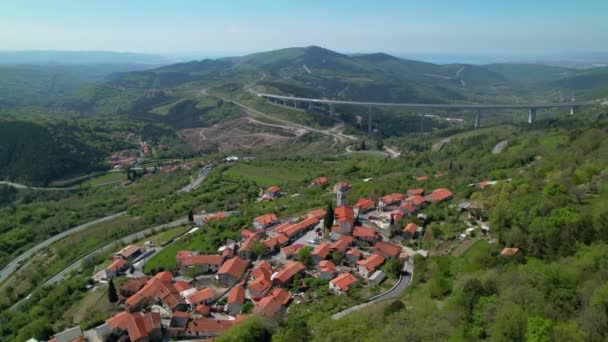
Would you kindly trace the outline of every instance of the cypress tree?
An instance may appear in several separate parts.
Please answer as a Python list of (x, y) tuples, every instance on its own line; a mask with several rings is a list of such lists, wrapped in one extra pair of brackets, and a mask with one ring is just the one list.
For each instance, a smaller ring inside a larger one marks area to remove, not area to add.
[(108, 293), (108, 299), (110, 303), (114, 303), (118, 302), (119, 299), (116, 288), (115, 287), (112, 279), (111, 278), (109, 282)]
[(191, 209), (188, 214), (188, 221), (192, 223), (193, 221), (194, 223), (194, 219), (193, 212)]
[(334, 218), (334, 212), (333, 207), (331, 203), (329, 203), (327, 209), (326, 208), (326, 213), (324, 219), (324, 226), (325, 230), (329, 232), (330, 231), (333, 224)]

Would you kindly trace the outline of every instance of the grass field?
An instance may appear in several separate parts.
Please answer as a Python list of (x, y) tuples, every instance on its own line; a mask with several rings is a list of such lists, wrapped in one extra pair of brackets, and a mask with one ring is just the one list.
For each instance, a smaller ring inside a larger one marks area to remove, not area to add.
[(121, 181), (126, 180), (126, 176), (124, 172), (109, 172), (105, 174), (91, 179), (83, 183), (83, 185), (88, 185), (93, 186), (101, 184), (106, 183), (117, 181)]
[(247, 164), (243, 163), (235, 165), (225, 172), (229, 175), (250, 180), (262, 185), (268, 186), (292, 182), (297, 182), (315, 178), (319, 176), (323, 169), (320, 165), (312, 164), (306, 164), (302, 162), (281, 163), (277, 162), (271, 162), (266, 166), (260, 166), (253, 164)]
[(215, 252), (216, 247), (207, 241), (200, 232), (200, 231), (190, 235), (189, 235), (169, 245), (149, 259), (145, 264), (143, 269), (145, 273), (149, 273), (154, 269), (163, 268), (165, 271), (176, 267), (176, 263), (175, 257), (178, 251), (185, 250), (189, 250), (202, 251), (206, 253), (210, 253)]

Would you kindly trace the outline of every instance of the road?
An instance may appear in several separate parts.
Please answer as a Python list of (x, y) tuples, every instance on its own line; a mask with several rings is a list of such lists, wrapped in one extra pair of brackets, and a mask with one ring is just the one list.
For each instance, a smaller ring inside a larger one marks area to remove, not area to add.
[(86, 189), (88, 187), (97, 187), (114, 184), (120, 183), (122, 181), (111, 181), (84, 187), (64, 187), (60, 188), (54, 187), (34, 187), (22, 184), (6, 181), (0, 181), (0, 185), (6, 185), (11, 186), (18, 189), (22, 189), (40, 191), (73, 191)]
[(15, 271), (17, 270), (20, 264), (42, 249), (61, 239), (70, 235), (88, 228), (93, 225), (114, 219), (126, 213), (125, 211), (118, 213), (95, 220), (69, 229), (49, 238), (26, 251), (17, 257), (4, 267), (0, 273), (0, 282), (2, 282)]
[(407, 265), (406, 267), (410, 272), (404, 272), (396, 284), (392, 288), (385, 292), (379, 295), (374, 297), (366, 302), (349, 308), (339, 312), (331, 316), (332, 319), (336, 320), (341, 318), (349, 314), (367, 307), (373, 305), (377, 304), (384, 301), (392, 299), (399, 298), (405, 289), (411, 284), (411, 280), (413, 275), (413, 265)]
[(200, 169), (195, 180), (190, 183), (177, 191), (179, 193), (185, 192), (189, 192), (199, 187), (206, 178), (209, 173), (213, 168), (216, 165), (212, 164), (211, 164)]
[[(118, 247), (117, 245), (121, 243), (127, 244), (137, 240), (145, 238), (146, 234), (158, 230), (166, 228), (173, 228), (188, 223), (187, 217), (174, 221), (153, 227), (118, 239), (99, 248), (80, 258), (58, 273), (43, 283), (44, 286), (50, 285), (58, 282), (66, 278), (70, 272), (78, 269), (86, 259), (101, 253)], [(14, 304), (10, 309), (13, 310), (16, 308), (28, 298), (26, 297)]]

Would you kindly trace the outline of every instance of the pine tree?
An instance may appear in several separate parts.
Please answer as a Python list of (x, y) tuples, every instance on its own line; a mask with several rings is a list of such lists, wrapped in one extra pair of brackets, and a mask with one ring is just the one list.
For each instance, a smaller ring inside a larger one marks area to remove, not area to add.
[(360, 150), (366, 150), (366, 147), (365, 140), (362, 140), (360, 146)]
[(333, 224), (334, 218), (334, 212), (333, 207), (331, 203), (329, 203), (327, 208), (326, 211), (324, 219), (324, 227), (327, 232), (329, 232), (330, 231)]
[(118, 302), (119, 298), (118, 297), (117, 291), (115, 287), (112, 279), (111, 278), (109, 282), (108, 293), (108, 299), (110, 303), (114, 303)]

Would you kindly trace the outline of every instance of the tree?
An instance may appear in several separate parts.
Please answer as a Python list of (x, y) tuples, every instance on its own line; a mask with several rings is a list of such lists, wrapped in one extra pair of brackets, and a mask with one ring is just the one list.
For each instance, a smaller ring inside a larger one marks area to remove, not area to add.
[(382, 139), (380, 139), (377, 141), (377, 145), (376, 146), (378, 150), (382, 150), (384, 147), (384, 145)]
[(553, 321), (536, 316), (528, 318), (526, 327), (525, 340), (531, 342), (548, 342), (551, 336), (552, 322)]
[(313, 248), (309, 246), (305, 246), (298, 250), (296, 259), (305, 265), (310, 265), (312, 261), (312, 257), (311, 255)]
[(265, 245), (263, 243), (259, 242), (256, 242), (252, 248), (252, 253), (256, 256), (258, 257), (263, 255), (265, 254), (267, 250)]
[(360, 146), (360, 150), (366, 150), (366, 145), (365, 140), (362, 140)]
[(192, 210), (190, 210), (188, 214), (188, 221), (192, 223), (194, 222), (194, 215)]
[(108, 289), (108, 298), (109, 302), (114, 304), (114, 303), (118, 302), (119, 299), (116, 288), (115, 287), (113, 281), (113, 279), (110, 279)]
[(329, 203), (327, 207), (324, 219), (324, 227), (327, 233), (331, 232), (331, 227), (333, 226), (334, 216), (334, 212), (333, 207), (331, 203)]
[(387, 261), (383, 267), (384, 270), (389, 277), (394, 279), (399, 277), (400, 274), (403, 267), (402, 263), (399, 260), (395, 259), (391, 259)]

